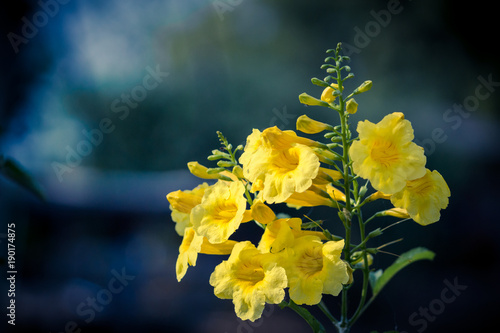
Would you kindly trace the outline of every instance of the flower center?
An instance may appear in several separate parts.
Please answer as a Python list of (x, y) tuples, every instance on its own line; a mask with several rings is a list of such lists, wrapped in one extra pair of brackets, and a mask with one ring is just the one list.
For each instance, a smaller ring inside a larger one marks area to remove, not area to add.
[(213, 215), (213, 219), (220, 223), (226, 223), (230, 221), (235, 217), (238, 210), (238, 207), (233, 202), (225, 203), (227, 202), (222, 202), (217, 206)]
[(300, 161), (298, 155), (294, 149), (288, 149), (279, 153), (273, 160), (273, 167), (277, 170), (279, 174), (284, 174), (291, 171), (295, 170), (298, 166)]
[(264, 279), (265, 275), (263, 267), (260, 265), (254, 264), (250, 262), (245, 262), (244, 264), (243, 262), (235, 273), (235, 278), (242, 284), (248, 286), (246, 287), (253, 286)]
[(313, 249), (308, 249), (303, 253), (301, 257), (298, 261), (296, 265), (299, 270), (306, 276), (311, 276), (323, 270), (323, 257), (321, 251), (321, 247), (319, 246)]
[(396, 163), (399, 159), (399, 152), (396, 146), (392, 141), (388, 140), (376, 140), (373, 145), (371, 151), (371, 158), (376, 162), (382, 165), (387, 168), (392, 164)]

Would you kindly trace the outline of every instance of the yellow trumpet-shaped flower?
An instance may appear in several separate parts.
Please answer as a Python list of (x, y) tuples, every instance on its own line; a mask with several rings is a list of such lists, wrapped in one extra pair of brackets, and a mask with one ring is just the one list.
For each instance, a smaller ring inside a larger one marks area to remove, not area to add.
[(391, 196), (391, 201), (394, 206), (406, 210), (411, 218), (421, 225), (427, 225), (438, 221), (440, 217), (440, 210), (447, 207), (451, 193), (447, 183), (438, 171), (431, 171), (427, 169), (425, 175), (418, 179), (408, 181), (405, 188)]
[(244, 196), (245, 189), (243, 184), (239, 181), (224, 181), (220, 180), (206, 191), (200, 204), (193, 208), (191, 212), (191, 223), (194, 229), (198, 234), (207, 238), (209, 242), (214, 244), (221, 243), (227, 240), (234, 231), (239, 227), (240, 223), (251, 220), (251, 216), (250, 211), (246, 212), (246, 200)]
[(370, 180), (374, 188), (387, 194), (392, 194), (401, 190), (405, 187), (407, 181), (416, 179), (425, 175), (425, 166), (426, 160), (423, 149), (412, 142), (414, 137), (413, 130), (409, 121), (404, 119), (404, 114), (397, 112), (385, 116), (379, 123), (374, 124), (366, 120), (358, 123), (359, 140), (353, 142), (349, 151), (352, 160), (354, 173), (363, 178)]
[(344, 245), (344, 241), (329, 241), (323, 244), (318, 237), (312, 236), (305, 236), (296, 239), (287, 261), (286, 267), (289, 284), (289, 291), (290, 297), (295, 303), (299, 304), (314, 305), (320, 302), (323, 294), (329, 294), (337, 296), (343, 288), (343, 284), (347, 284), (351, 278), (351, 272), (344, 261), (340, 259), (341, 253)]
[(240, 319), (254, 321), (261, 317), (264, 307), (266, 303), (277, 304), (283, 300), (285, 295), (284, 289), (287, 285), (287, 278), (285, 269), (277, 265), (274, 254), (261, 254), (250, 241), (244, 241), (235, 245), (231, 254), (228, 260), (223, 262), (216, 267), (210, 278), (210, 283), (214, 288), (214, 294), (218, 297), (224, 299), (232, 299), (235, 307), (235, 313)]
[(201, 203), (204, 193), (208, 189), (209, 185), (207, 183), (203, 183), (192, 190), (188, 190), (182, 191), (180, 190), (172, 192), (167, 195), (167, 199), (170, 203), (171, 215), (173, 221), (176, 222), (175, 231), (181, 236), (183, 236), (185, 228), (191, 225), (190, 222), (190, 214), (192, 209), (196, 206)]
[(192, 226), (185, 229), (183, 240), (179, 248), (179, 253), (176, 264), (176, 272), (177, 280), (180, 282), (185, 275), (189, 266), (195, 266), (196, 264), (198, 253), (223, 255), (231, 253), (232, 249), (237, 242), (229, 240), (219, 244), (212, 244), (204, 237), (197, 235)]
[(315, 141), (299, 137), (292, 131), (281, 131), (276, 127), (266, 129), (262, 134), (257, 129), (248, 137), (245, 151), (239, 159), (243, 166), (243, 173), (246, 179), (253, 183), (252, 191), (260, 190), (263, 194), (263, 199), (268, 203), (277, 203), (284, 202), (292, 193), (306, 191), (312, 184), (312, 180), (318, 175), (320, 163), (318, 158), (310, 146), (315, 145)]

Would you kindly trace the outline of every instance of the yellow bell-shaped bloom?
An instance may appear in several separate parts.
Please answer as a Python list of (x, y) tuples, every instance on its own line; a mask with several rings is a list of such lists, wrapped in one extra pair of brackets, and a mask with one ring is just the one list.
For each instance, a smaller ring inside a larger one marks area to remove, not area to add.
[(431, 172), (428, 168), (423, 177), (407, 182), (406, 187), (399, 192), (395, 193), (391, 196), (391, 201), (394, 206), (406, 210), (411, 218), (421, 225), (427, 225), (438, 221), (440, 217), (440, 210), (447, 207), (451, 193), (449, 188), (446, 182), (439, 172), (435, 170)]
[(170, 203), (171, 215), (173, 221), (176, 222), (175, 230), (180, 236), (184, 236), (184, 231), (186, 227), (191, 226), (190, 219), (190, 214), (192, 209), (196, 206), (201, 203), (204, 193), (209, 187), (208, 183), (203, 183), (192, 190), (188, 190), (182, 191), (180, 190), (172, 192), (167, 195), (167, 199)]
[(183, 240), (179, 248), (179, 254), (176, 263), (176, 272), (177, 280), (180, 282), (185, 275), (189, 266), (195, 266), (196, 264), (198, 253), (222, 255), (230, 254), (234, 246), (238, 242), (230, 240), (219, 244), (212, 244), (204, 237), (197, 235), (192, 226), (185, 229)]
[(296, 239), (285, 266), (287, 273), (289, 285), (289, 294), (291, 299), (298, 304), (314, 305), (320, 302), (323, 294), (330, 294), (336, 296), (340, 293), (344, 285), (350, 281), (351, 276), (346, 263), (340, 259), (341, 253), (344, 245), (344, 241), (331, 241), (324, 243), (318, 238), (314, 236), (305, 236)]
[(361, 177), (369, 180), (375, 189), (388, 194), (392, 194), (401, 190), (405, 187), (407, 181), (416, 179), (425, 175), (425, 166), (426, 160), (423, 149), (412, 142), (414, 137), (413, 130), (409, 121), (404, 119), (404, 114), (397, 112), (385, 116), (379, 123), (374, 124), (366, 120), (358, 123), (359, 140), (353, 142), (349, 151), (352, 162), (353, 172)]
[(224, 242), (236, 231), (241, 223), (251, 220), (251, 216), (250, 211), (246, 212), (246, 200), (244, 196), (245, 189), (243, 184), (239, 181), (224, 181), (220, 180), (206, 191), (200, 204), (193, 208), (191, 212), (191, 223), (196, 233), (207, 238), (209, 242), (215, 244)]
[(218, 297), (224, 299), (232, 299), (234, 306), (236, 315), (241, 319), (254, 321), (261, 317), (263, 311), (266, 303), (273, 304), (278, 304), (284, 299), (285, 293), (284, 289), (287, 287), (287, 278), (285, 269), (277, 264), (275, 260), (276, 256), (269, 254), (263, 254), (258, 251), (252, 243), (248, 241), (244, 241), (235, 245), (229, 259), (218, 265), (210, 277), (210, 285), (214, 287), (214, 294)]
[(248, 138), (244, 153), (240, 156), (240, 162), (243, 166), (243, 175), (253, 184), (251, 191), (262, 191), (264, 201), (268, 203), (278, 203), (283, 202), (295, 192), (302, 192), (306, 190), (312, 185), (312, 180), (318, 175), (320, 164), (319, 159), (310, 146), (317, 145), (315, 141), (299, 137), (292, 131), (281, 131), (276, 126), (262, 132), (255, 130)]

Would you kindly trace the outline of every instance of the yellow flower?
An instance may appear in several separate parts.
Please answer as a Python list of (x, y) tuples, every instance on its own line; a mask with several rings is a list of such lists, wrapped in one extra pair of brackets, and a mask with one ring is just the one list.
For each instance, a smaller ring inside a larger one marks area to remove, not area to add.
[(176, 263), (176, 272), (177, 280), (180, 282), (185, 275), (189, 266), (195, 266), (196, 264), (198, 253), (211, 254), (217, 254), (222, 255), (231, 253), (232, 249), (237, 242), (230, 240), (220, 244), (210, 244), (206, 238), (201, 236), (197, 235), (192, 227), (187, 227), (184, 232), (184, 237), (179, 249), (179, 254)]
[(286, 267), (289, 284), (289, 294), (291, 299), (298, 304), (314, 305), (320, 302), (323, 294), (329, 294), (337, 296), (343, 288), (343, 284), (347, 284), (350, 280), (351, 275), (346, 263), (340, 259), (340, 256), (344, 245), (344, 241), (329, 241), (323, 244), (319, 238), (314, 236), (305, 236), (296, 239), (295, 243), (290, 252)]
[(337, 97), (333, 95), (334, 91), (338, 89), (338, 85), (336, 84), (331, 84), (331, 86), (324, 89), (321, 96), (321, 100), (328, 103), (332, 103), (336, 98)]
[(220, 180), (206, 191), (200, 204), (193, 208), (191, 212), (191, 223), (194, 229), (198, 234), (207, 238), (209, 242), (214, 244), (221, 243), (227, 240), (234, 231), (239, 227), (240, 223), (251, 220), (250, 211), (246, 212), (246, 200), (244, 196), (245, 189), (243, 184), (239, 181), (224, 181)]
[(388, 194), (392, 194), (403, 189), (407, 181), (422, 177), (425, 173), (425, 166), (426, 160), (423, 149), (412, 142), (414, 136), (410, 121), (404, 119), (404, 114), (397, 112), (385, 116), (377, 125), (366, 120), (358, 123), (359, 140), (353, 142), (349, 151), (353, 164), (354, 173), (370, 181), (375, 189)]
[(427, 225), (438, 221), (440, 217), (440, 210), (446, 208), (451, 194), (449, 188), (444, 179), (438, 171), (431, 171), (427, 169), (425, 175), (421, 178), (413, 180), (407, 182), (406, 187), (402, 190), (392, 195), (391, 200), (392, 204), (396, 207), (401, 208), (406, 210), (411, 218), (421, 225)]
[(190, 222), (190, 212), (196, 205), (200, 204), (205, 191), (209, 186), (207, 183), (203, 183), (192, 190), (188, 190), (182, 191), (180, 190), (172, 192), (167, 195), (167, 199), (170, 203), (171, 215), (173, 221), (176, 222), (175, 231), (181, 236), (183, 236), (185, 228), (191, 225)]
[(268, 203), (277, 203), (284, 202), (292, 193), (306, 191), (312, 184), (312, 180), (318, 175), (320, 163), (318, 158), (310, 146), (317, 145), (315, 141), (299, 137), (292, 131), (281, 131), (276, 126), (262, 132), (255, 130), (248, 138), (244, 153), (240, 156), (240, 162), (243, 166), (243, 173), (246, 179), (253, 183), (251, 191), (262, 191), (264, 200)]
[(327, 130), (333, 131), (333, 127), (330, 125), (314, 120), (310, 118), (306, 115), (303, 115), (298, 118), (296, 122), (296, 126), (297, 130), (307, 134), (314, 134)]
[(314, 236), (326, 241), (326, 236), (321, 232), (301, 229), (302, 222), (300, 218), (286, 218), (284, 219), (277, 219), (267, 225), (265, 230), (258, 245), (258, 250), (263, 253), (283, 254), (285, 257), (289, 252), (282, 251), (293, 246), (295, 239), (306, 236)]
[(285, 269), (277, 265), (274, 254), (261, 254), (250, 241), (245, 241), (235, 245), (231, 254), (228, 260), (223, 262), (216, 267), (210, 278), (210, 285), (214, 287), (214, 294), (218, 297), (224, 299), (233, 299), (236, 314), (240, 319), (254, 321), (261, 317), (264, 307), (266, 303), (277, 304), (283, 300), (285, 295), (284, 289), (287, 285), (287, 279)]

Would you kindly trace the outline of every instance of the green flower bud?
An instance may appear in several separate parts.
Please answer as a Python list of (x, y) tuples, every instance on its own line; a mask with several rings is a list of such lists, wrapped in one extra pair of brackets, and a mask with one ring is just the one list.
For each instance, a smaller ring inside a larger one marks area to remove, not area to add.
[(355, 88), (354, 94), (359, 94), (368, 91), (372, 88), (372, 81), (370, 80), (368, 80), (364, 82), (356, 89)]
[(323, 101), (322, 101), (311, 96), (306, 93), (303, 93), (299, 95), (299, 101), (304, 104), (306, 105), (315, 106), (324, 106), (328, 107), (329, 105)]
[(350, 114), (355, 114), (357, 112), (358, 104), (353, 98), (350, 98), (346, 103), (346, 111)]

